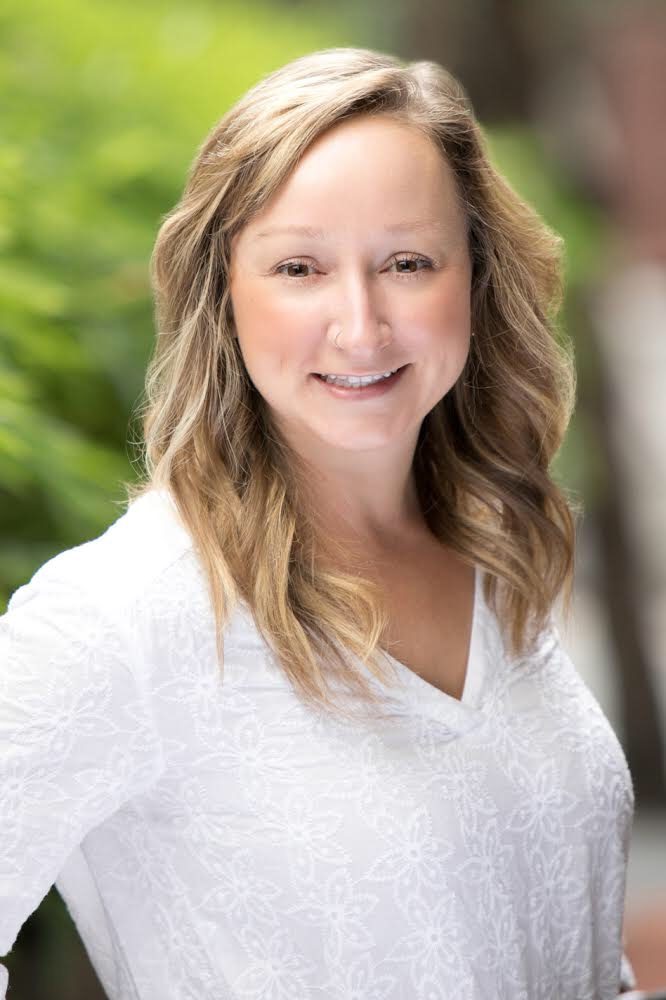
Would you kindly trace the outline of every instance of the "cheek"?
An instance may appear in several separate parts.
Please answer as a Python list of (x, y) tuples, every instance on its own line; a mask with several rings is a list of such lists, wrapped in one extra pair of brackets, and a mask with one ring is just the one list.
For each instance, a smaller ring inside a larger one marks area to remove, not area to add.
[(240, 346), (247, 369), (254, 381), (263, 379), (280, 370), (282, 366), (303, 358), (316, 349), (317, 311), (307, 309), (285, 296), (267, 294), (265, 289), (238, 288), (232, 294), (234, 318)]
[(471, 311), (471, 278), (469, 266), (465, 265), (451, 271), (446, 277), (439, 291), (437, 307), (440, 311), (443, 323), (455, 330), (464, 330), (469, 327)]
[(418, 339), (428, 341), (430, 346), (439, 345), (449, 353), (452, 345), (460, 345), (463, 349), (467, 344), (470, 333), (471, 311), (469, 282), (462, 276), (451, 277), (420, 302), (417, 308), (412, 310), (410, 317), (406, 317), (405, 329), (413, 329)]
[(261, 354), (270, 349), (278, 347), (287, 324), (285, 311), (265, 293), (248, 285), (237, 285), (232, 292), (232, 302), (236, 329), (241, 347), (248, 360), (252, 356)]
[(256, 342), (261, 341), (262, 337), (270, 327), (271, 310), (264, 296), (256, 292), (250, 287), (238, 285), (232, 291), (231, 296), (236, 329), (242, 346), (250, 347)]

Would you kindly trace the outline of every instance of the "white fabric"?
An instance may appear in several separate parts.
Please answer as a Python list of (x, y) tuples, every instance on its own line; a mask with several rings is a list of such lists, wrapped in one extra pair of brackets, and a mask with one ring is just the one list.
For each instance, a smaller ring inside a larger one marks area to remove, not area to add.
[(447, 696), (393, 659), (399, 688), (371, 681), (385, 697), (385, 716), (340, 721), (302, 705), (242, 604), (226, 628), (224, 679), (216, 663), (212, 612), (200, 563), (167, 495), (154, 492), (134, 502), (101, 537), (57, 555), (16, 591), (0, 624), (0, 955), (9, 951), (21, 926), (55, 881), (111, 1000), (522, 1000), (609, 1000), (619, 993), (626, 864), (634, 794), (624, 754), (606, 718), (565, 654), (554, 625), (530, 658), (508, 658), (477, 574), (472, 646), (462, 701)]

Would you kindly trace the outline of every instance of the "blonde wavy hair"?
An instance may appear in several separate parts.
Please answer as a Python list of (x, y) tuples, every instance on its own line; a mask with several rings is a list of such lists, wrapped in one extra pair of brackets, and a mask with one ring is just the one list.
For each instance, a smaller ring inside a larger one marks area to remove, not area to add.
[(463, 87), (434, 61), (405, 62), (368, 48), (333, 48), (302, 56), (260, 80), (213, 126), (191, 166), (180, 202), (162, 221), (151, 260), (157, 335), (137, 413), (141, 422), (145, 471), (139, 482), (124, 484), (130, 500), (153, 488), (168, 489), (192, 538), (210, 590), (221, 668), (224, 664), (224, 628), (239, 598), (250, 608), (256, 624), (298, 695), (311, 705), (346, 714), (334, 691), (374, 705), (377, 701), (365, 673), (350, 661), (350, 652), (376, 677), (386, 681), (381, 643), (388, 622), (380, 591), (371, 580), (324, 564), (316, 514), (306, 504), (306, 471), (270, 418), (266, 403), (250, 382), (236, 338), (229, 289), (231, 240), (279, 189), (310, 144), (329, 128), (352, 116), (385, 114), (420, 130), (434, 142), (453, 169), (467, 217), (472, 270), (472, 327), (475, 333), (462, 377), (422, 421), (412, 465), (423, 517), (434, 537), (485, 570), (484, 597), (496, 614), (511, 655), (525, 655), (546, 626), (561, 592), (570, 606), (575, 534), (574, 505), (548, 473), (571, 416), (575, 391), (572, 350), (555, 325), (562, 292), (561, 241), (491, 165), (483, 136)]

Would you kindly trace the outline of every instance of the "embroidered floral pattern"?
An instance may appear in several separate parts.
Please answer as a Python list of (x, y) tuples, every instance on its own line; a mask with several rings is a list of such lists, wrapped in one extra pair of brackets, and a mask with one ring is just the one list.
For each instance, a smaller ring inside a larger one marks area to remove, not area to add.
[(226, 628), (224, 677), (216, 664), (213, 620), (206, 585), (191, 544), (166, 495), (154, 493), (135, 502), (101, 537), (49, 560), (13, 597), (0, 623), (0, 887), (0, 952), (7, 953), (24, 921), (55, 881), (71, 912), (110, 1000), (561, 1000), (616, 1000), (620, 983), (622, 916), (633, 791), (624, 755), (601, 709), (579, 677), (551, 627), (531, 657), (510, 660), (478, 583), (469, 676), (462, 702), (450, 698), (395, 661), (398, 688), (371, 681), (386, 696), (384, 717), (339, 721), (300, 702), (242, 604)]

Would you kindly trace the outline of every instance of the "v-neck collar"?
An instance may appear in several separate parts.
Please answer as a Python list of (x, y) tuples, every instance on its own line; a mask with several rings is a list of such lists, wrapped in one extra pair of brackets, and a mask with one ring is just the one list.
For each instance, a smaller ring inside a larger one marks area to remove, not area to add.
[(459, 700), (427, 681), (406, 665), (384, 650), (384, 655), (394, 664), (400, 681), (400, 695), (394, 685), (381, 684), (384, 693), (388, 693), (392, 700), (396, 698), (405, 703), (409, 709), (436, 719), (461, 732), (477, 725), (482, 719), (479, 704), (484, 672), (482, 633), (482, 618), (485, 610), (483, 595), (483, 569), (475, 564), (474, 581), (474, 600), (468, 654), (463, 692)]

